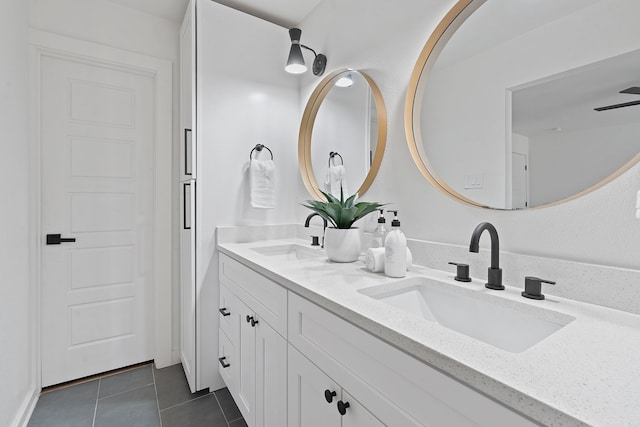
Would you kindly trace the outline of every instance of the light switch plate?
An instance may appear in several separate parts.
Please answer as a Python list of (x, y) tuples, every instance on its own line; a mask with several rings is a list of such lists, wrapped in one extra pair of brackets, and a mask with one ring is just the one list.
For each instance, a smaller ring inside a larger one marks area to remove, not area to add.
[(464, 175), (464, 188), (467, 189), (479, 189), (483, 188), (483, 174), (470, 174), (468, 175)]

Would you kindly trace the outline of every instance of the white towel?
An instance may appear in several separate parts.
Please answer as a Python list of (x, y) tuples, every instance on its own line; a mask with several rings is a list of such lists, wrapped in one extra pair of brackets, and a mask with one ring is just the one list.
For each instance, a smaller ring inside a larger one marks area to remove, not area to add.
[(349, 195), (347, 188), (346, 177), (346, 173), (345, 169), (343, 165), (330, 165), (327, 170), (325, 182), (325, 191), (337, 198), (340, 198), (341, 188), (345, 198), (347, 198)]
[(365, 265), (367, 269), (373, 272), (380, 272), (384, 271), (384, 263), (385, 247), (379, 247), (377, 248), (372, 248), (368, 249), (365, 253)]
[[(366, 251), (364, 261), (367, 269), (373, 272), (384, 272), (385, 247), (381, 247), (379, 248), (371, 248)], [(411, 251), (407, 247), (407, 271), (411, 265), (413, 260)]]
[(275, 165), (273, 160), (264, 160), (252, 159), (250, 162), (249, 172), (250, 176), (250, 196), (251, 206), (255, 208), (261, 208), (270, 209), (275, 208)]

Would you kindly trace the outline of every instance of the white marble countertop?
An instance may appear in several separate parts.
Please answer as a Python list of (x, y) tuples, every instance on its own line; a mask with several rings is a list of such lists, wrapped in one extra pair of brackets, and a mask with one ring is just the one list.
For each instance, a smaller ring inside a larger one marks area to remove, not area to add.
[(544, 425), (556, 426), (579, 425), (608, 426), (640, 426), (640, 316), (620, 311), (548, 295), (544, 301), (529, 300), (521, 297), (521, 289), (509, 287), (504, 291), (492, 291), (484, 288), (484, 280), (474, 279), (471, 284), (453, 281), (453, 274), (413, 265), (406, 278), (428, 276), (461, 287), (491, 294), (529, 306), (543, 308), (574, 317), (568, 325), (521, 353), (508, 352), (418, 317), (362, 294), (358, 290), (395, 281), (381, 273), (372, 273), (366, 270), (362, 261), (345, 264), (332, 263), (322, 257), (293, 261), (281, 261), (252, 250), (257, 247), (290, 244), (309, 245), (305, 239), (281, 239), (242, 243), (224, 243), (217, 245), (220, 251), (407, 353)]

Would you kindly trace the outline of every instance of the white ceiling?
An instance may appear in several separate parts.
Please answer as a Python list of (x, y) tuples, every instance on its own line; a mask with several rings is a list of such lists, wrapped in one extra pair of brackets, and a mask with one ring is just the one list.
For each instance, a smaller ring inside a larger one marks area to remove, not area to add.
[[(264, 19), (287, 28), (295, 27), (323, 0), (262, 0), (258, 1), (252, 0), (215, 0), (219, 3)], [(143, 12), (179, 23), (181, 22), (189, 0), (108, 0), (108, 1)]]
[(513, 128), (514, 132), (531, 137), (561, 131), (566, 132), (634, 123), (638, 122), (640, 115), (640, 105), (598, 112), (593, 108), (640, 100), (640, 96), (618, 93), (624, 89), (640, 86), (640, 51), (634, 51), (618, 56), (547, 79), (543, 82), (513, 92)]
[[(219, 3), (250, 14), (282, 26), (286, 28), (291, 28), (296, 26), (301, 23), (304, 19), (322, 0), (262, 0), (258, 1), (252, 0), (215, 0)], [(162, 0), (166, 2), (171, 0)]]
[[(640, 50), (554, 76), (550, 76), (538, 82), (532, 82), (525, 87), (517, 88), (513, 91), (513, 131), (529, 137), (548, 134), (559, 131), (566, 132), (634, 123), (638, 122), (640, 105), (597, 113), (594, 108), (619, 103), (640, 100), (638, 95), (620, 94), (619, 91), (635, 86), (640, 86)], [(535, 1), (492, 0), (485, 3), (468, 18), (453, 35), (439, 56), (435, 66), (444, 67), (472, 56), (487, 49), (585, 8), (608, 0), (557, 0)]]
[(106, 0), (113, 3), (150, 14), (162, 18), (181, 23), (183, 17), (189, 0)]

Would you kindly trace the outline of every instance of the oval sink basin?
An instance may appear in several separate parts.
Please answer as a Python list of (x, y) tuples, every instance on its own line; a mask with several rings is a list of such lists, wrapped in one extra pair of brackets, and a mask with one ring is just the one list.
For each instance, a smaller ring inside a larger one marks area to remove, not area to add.
[(443, 326), (501, 349), (515, 353), (523, 352), (568, 324), (576, 318), (553, 311), (506, 299), (477, 290), (463, 288), (425, 277), (400, 280), (386, 285), (362, 289), (360, 293), (381, 301), (426, 320)]
[(324, 252), (320, 249), (316, 249), (296, 244), (287, 244), (285, 245), (269, 246), (250, 248), (252, 250), (270, 258), (271, 259), (281, 261), (292, 261), (315, 258), (326, 256)]

